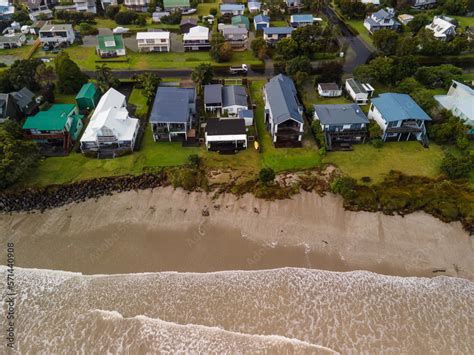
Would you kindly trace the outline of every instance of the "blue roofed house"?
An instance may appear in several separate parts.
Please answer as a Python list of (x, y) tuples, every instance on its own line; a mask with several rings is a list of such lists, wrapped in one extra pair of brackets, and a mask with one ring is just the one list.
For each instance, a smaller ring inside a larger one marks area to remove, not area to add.
[(192, 131), (193, 119), (196, 112), (196, 93), (194, 88), (158, 87), (150, 116), (150, 122), (153, 134), (154, 141), (165, 140), (188, 140), (188, 136), (195, 134)]
[(269, 17), (265, 15), (258, 15), (254, 17), (254, 26), (256, 31), (261, 30), (270, 26), (270, 17)]
[(314, 105), (314, 114), (313, 119), (319, 121), (324, 136), (326, 150), (341, 149), (350, 149), (353, 143), (363, 143), (367, 135), (367, 126), (369, 120), (358, 105), (354, 103), (352, 104), (334, 104)]
[(294, 9), (299, 8), (305, 5), (302, 4), (302, 0), (284, 0), (289, 9)]
[(395, 13), (394, 9), (390, 8), (385, 8), (387, 9), (382, 9), (372, 14), (365, 19), (364, 23), (364, 27), (366, 27), (368, 31), (372, 34), (377, 31), (383, 29), (398, 30), (401, 26), (401, 24), (395, 20)]
[(270, 44), (273, 44), (284, 38), (290, 38), (294, 28), (290, 27), (265, 27), (267, 28), (263, 28), (263, 32), (264, 36), (263, 37), (266, 42)]
[(272, 140), (275, 146), (301, 146), (304, 127), (303, 112), (303, 108), (298, 99), (297, 95), (297, 91), (293, 82), (289, 77), (280, 74), (270, 79), (265, 86), (263, 95), (265, 104), (265, 123), (272, 136)]
[(221, 4), (220, 7), (221, 15), (225, 16), (226, 15), (231, 15), (235, 16), (239, 15), (243, 15), (245, 11), (245, 5), (241, 4)]
[(428, 145), (425, 122), (431, 120), (427, 113), (407, 94), (391, 93), (385, 93), (376, 98), (373, 98), (369, 110), (368, 118), (375, 120), (382, 130), (382, 139), (385, 141), (396, 141), (417, 139), (422, 142), (424, 146)]
[(452, 112), (452, 114), (465, 121), (466, 125), (470, 126), (469, 135), (470, 137), (474, 137), (474, 89), (466, 85), (456, 81), (453, 81), (447, 95), (438, 95), (434, 96), (435, 100), (439, 103), (440, 106)]
[(297, 14), (295, 15), (291, 15), (290, 19), (290, 23), (292, 27), (300, 27), (308, 25), (313, 25), (314, 21), (313, 15), (309, 14)]
[(253, 1), (249, 1), (247, 4), (247, 6), (249, 10), (250, 13), (255, 13), (260, 12), (261, 8), (261, 2)]

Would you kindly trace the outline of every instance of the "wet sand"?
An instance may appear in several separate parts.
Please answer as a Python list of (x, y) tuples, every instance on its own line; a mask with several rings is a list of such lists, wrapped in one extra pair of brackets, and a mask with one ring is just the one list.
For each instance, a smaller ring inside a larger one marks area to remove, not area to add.
[[(344, 210), (341, 199), (333, 195), (322, 197), (316, 194), (303, 192), (290, 200), (269, 202), (257, 199), (249, 194), (239, 199), (229, 194), (213, 200), (209, 195), (165, 188), (152, 190), (126, 192), (35, 214), (20, 213), (0, 216), (0, 242), (5, 243), (8, 239), (15, 242), (16, 266), (21, 267), (74, 271), (89, 274), (107, 274), (168, 271), (203, 272), (226, 270), (257, 270), (290, 266), (338, 271), (367, 270), (389, 275), (410, 276), (428, 276), (451, 275), (474, 280), (474, 249), (472, 239), (459, 223), (446, 224), (425, 213), (417, 213), (406, 216), (387, 216), (380, 213), (352, 212)], [(1, 253), (0, 263), (5, 265), (5, 254)], [(202, 210), (207, 210), (210, 216), (203, 216)]]

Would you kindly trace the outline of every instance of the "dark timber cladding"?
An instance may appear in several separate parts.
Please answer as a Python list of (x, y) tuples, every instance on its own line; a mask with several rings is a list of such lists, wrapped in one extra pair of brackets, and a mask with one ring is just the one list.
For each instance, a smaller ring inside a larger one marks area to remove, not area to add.
[(241, 119), (209, 119), (206, 126), (206, 131), (208, 135), (235, 135), (246, 134), (245, 120)]

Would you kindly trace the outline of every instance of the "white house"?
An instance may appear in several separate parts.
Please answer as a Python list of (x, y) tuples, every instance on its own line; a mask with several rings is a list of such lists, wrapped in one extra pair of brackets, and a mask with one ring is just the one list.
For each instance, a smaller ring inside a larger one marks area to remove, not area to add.
[(148, 0), (124, 0), (124, 6), (128, 9), (134, 11), (142, 12), (147, 11), (148, 5)]
[(164, 31), (158, 31), (156, 32), (138, 32), (136, 37), (138, 45), (138, 50), (141, 52), (170, 52), (170, 32)]
[(108, 6), (113, 5), (117, 5), (117, 0), (101, 0), (101, 7), (105, 10)]
[(245, 11), (245, 5), (241, 4), (221, 4), (220, 7), (221, 15), (231, 15), (235, 16), (239, 15), (243, 15)]
[(115, 157), (125, 152), (133, 151), (139, 129), (139, 120), (135, 118), (130, 117), (126, 107), (126, 96), (111, 87), (101, 98), (80, 140), (82, 153), (97, 153), (99, 157)]
[(380, 5), (380, 0), (361, 0), (360, 2), (364, 4), (369, 4)]
[(453, 19), (443, 16), (435, 16), (431, 24), (425, 26), (425, 28), (432, 31), (435, 38), (441, 40), (448, 40), (453, 38), (456, 34), (456, 26), (452, 23)]
[(270, 44), (273, 44), (284, 38), (291, 38), (291, 35), (294, 29), (293, 27), (264, 27), (263, 30), (263, 37), (266, 42)]
[(247, 148), (247, 136), (245, 123), (244, 119), (235, 118), (231, 119), (209, 119), (206, 124), (205, 135), (205, 143), (208, 150), (223, 152), (234, 152)]
[(183, 43), (185, 51), (207, 49), (210, 49), (209, 31), (208, 27), (198, 26), (190, 28), (189, 32), (183, 35)]
[(94, 13), (94, 15), (97, 11), (96, 6), (96, 1), (94, 0), (73, 0), (75, 6), (75, 10), (79, 12), (85, 12)]
[(452, 112), (456, 116), (465, 121), (467, 125), (469, 125), (474, 129), (474, 89), (466, 85), (456, 81), (453, 82), (447, 94), (448, 95), (438, 95), (434, 96), (435, 100), (444, 108)]
[(303, 108), (298, 99), (296, 87), (291, 79), (284, 75), (280, 74), (270, 79), (265, 86), (263, 94), (265, 105), (265, 123), (272, 136), (273, 143), (277, 146), (301, 146), (302, 138), (304, 130)]
[(75, 40), (75, 34), (72, 25), (68, 24), (46, 24), (39, 30), (39, 38), (42, 44), (56, 45), (64, 43), (72, 44)]
[(408, 94), (390, 93), (385, 93), (373, 99), (369, 109), (368, 118), (374, 120), (378, 124), (382, 131), (382, 139), (385, 141), (407, 141), (413, 139), (420, 140), (426, 147), (428, 144), (425, 122), (432, 120), (415, 101)]
[(370, 96), (371, 97), (375, 89), (368, 83), (362, 83), (352, 78), (346, 80), (345, 89), (348, 94), (353, 100), (356, 104), (363, 105), (368, 104)]
[(436, 0), (410, 0), (409, 3), (413, 8), (419, 9), (424, 8), (428, 8), (432, 7), (436, 5)]
[(293, 9), (298, 8), (303, 6), (302, 1), (303, 0), (284, 0), (289, 9)]
[(258, 15), (254, 17), (254, 27), (256, 31), (261, 30), (270, 26), (270, 19), (268, 16), (262, 15)]
[(248, 8), (250, 13), (256, 13), (260, 12), (261, 6), (261, 2), (253, 1), (251, 1), (247, 3)]
[(335, 83), (318, 83), (318, 92), (321, 97), (337, 97), (342, 95), (342, 89)]
[(248, 110), (248, 96), (244, 87), (243, 86), (235, 85), (224, 86), (220, 84), (212, 84), (204, 86), (204, 107), (206, 111), (220, 111), (230, 116), (237, 116), (241, 110)]
[(0, 49), (5, 49), (18, 48), (22, 46), (26, 41), (26, 37), (25, 34), (19, 33), (20, 34), (16, 34), (0, 36)]
[(399, 22), (394, 19), (395, 15), (395, 10), (391, 8), (387, 8), (385, 9), (381, 9), (367, 17), (364, 22), (364, 26), (372, 34), (377, 31), (383, 29), (398, 30), (401, 26)]

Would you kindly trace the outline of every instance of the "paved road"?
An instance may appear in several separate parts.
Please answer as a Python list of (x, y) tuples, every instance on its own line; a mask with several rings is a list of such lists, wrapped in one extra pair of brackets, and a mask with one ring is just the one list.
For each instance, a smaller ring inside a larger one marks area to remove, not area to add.
[(334, 10), (327, 6), (323, 9), (324, 14), (328, 17), (331, 22), (340, 29), (343, 36), (342, 40), (344, 44), (346, 44), (351, 48), (346, 52), (353, 52), (347, 57), (344, 66), (344, 73), (352, 73), (354, 69), (358, 66), (366, 63), (370, 59), (373, 54), (373, 50), (361, 39), (359, 37), (352, 34), (344, 22), (339, 19), (335, 13)]

